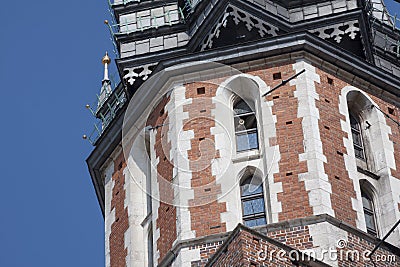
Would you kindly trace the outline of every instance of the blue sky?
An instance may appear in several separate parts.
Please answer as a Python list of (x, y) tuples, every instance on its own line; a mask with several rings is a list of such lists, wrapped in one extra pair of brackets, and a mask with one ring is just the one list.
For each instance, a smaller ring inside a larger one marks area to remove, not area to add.
[[(84, 107), (86, 103), (93, 103), (101, 85), (102, 73), (101, 58), (106, 50), (113, 51), (108, 32), (103, 23), (104, 19), (108, 18), (107, 0), (31, 1), (4, 1), (0, 10), (2, 22), (0, 29), (0, 65), (1, 99), (0, 112), (1, 116), (0, 147), (1, 151), (0, 168), (0, 266), (8, 267), (49, 266), (104, 266), (104, 233), (103, 220), (91, 182), (85, 161), (93, 147), (86, 141), (82, 140), (81, 135), (92, 129), (93, 118)], [(387, 4), (400, 15), (400, 4), (395, 4), (393, 0)]]

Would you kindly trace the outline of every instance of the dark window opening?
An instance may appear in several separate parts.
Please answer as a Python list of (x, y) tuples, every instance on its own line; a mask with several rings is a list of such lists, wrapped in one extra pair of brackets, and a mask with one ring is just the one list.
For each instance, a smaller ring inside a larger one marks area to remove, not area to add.
[(350, 122), (354, 149), (356, 158), (358, 158), (364, 161), (365, 161), (365, 154), (360, 124), (359, 120), (353, 115), (350, 112)]
[(266, 218), (265, 205), (263, 193), (263, 186), (261, 181), (253, 176), (251, 176), (244, 180), (244, 181), (241, 185), (241, 196), (243, 215), (243, 221), (245, 226), (252, 227), (266, 225)]
[(279, 73), (274, 73), (273, 75), (273, 79), (276, 80), (283, 78), (282, 77), (281, 72), (277, 72)]
[(237, 151), (238, 152), (246, 151), (247, 150), (258, 149), (259, 145), (258, 143), (257, 122), (256, 116), (254, 111), (242, 100), (241, 100), (234, 105), (234, 121)]
[(205, 94), (205, 87), (199, 87), (201, 88), (197, 88), (197, 94), (201, 95), (199, 94)]
[(366, 192), (362, 191), (362, 200), (364, 213), (366, 225), (367, 227), (367, 232), (372, 235), (377, 236), (377, 230), (375, 216), (374, 204), (371, 197)]

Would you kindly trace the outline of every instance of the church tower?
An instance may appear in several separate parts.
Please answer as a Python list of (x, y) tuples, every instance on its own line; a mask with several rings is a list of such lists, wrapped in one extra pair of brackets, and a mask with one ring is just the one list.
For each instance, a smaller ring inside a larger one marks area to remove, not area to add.
[[(113, 19), (105, 22), (112, 35), (115, 51), (103, 57), (104, 77), (95, 110), (88, 106), (99, 122), (94, 134), (87, 137), (95, 148), (86, 161), (105, 221), (106, 267), (186, 266), (375, 266), (400, 266), (400, 228), (395, 225), (400, 219), (400, 29), (400, 20), (388, 12), (382, 0), (172, 0), (164, 1), (108, 0)], [(111, 82), (107, 71), (111, 59), (115, 60), (121, 81), (117, 85)]]

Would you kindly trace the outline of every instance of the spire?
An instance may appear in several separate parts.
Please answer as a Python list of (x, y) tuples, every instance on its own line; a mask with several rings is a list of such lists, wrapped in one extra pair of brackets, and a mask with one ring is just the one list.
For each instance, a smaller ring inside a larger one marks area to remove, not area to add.
[(105, 55), (102, 59), (102, 62), (104, 66), (104, 74), (103, 85), (105, 81), (109, 81), (108, 72), (108, 65), (110, 64), (111, 60), (109, 56), (108, 57), (108, 53), (107, 51)]
[(108, 98), (111, 95), (112, 91), (111, 87), (111, 83), (109, 79), (108, 68), (108, 66), (111, 62), (111, 60), (109, 56), (107, 51), (105, 55), (102, 59), (102, 63), (104, 66), (104, 77), (102, 81), (102, 85), (99, 97), (98, 98), (98, 105), (97, 110), (98, 110), (102, 107), (104, 103)]

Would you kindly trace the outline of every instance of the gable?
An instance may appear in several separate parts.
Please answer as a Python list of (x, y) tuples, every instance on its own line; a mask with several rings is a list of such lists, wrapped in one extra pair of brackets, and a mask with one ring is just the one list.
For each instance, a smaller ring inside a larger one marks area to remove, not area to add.
[(223, 15), (219, 18), (217, 23), (208, 33), (199, 46), (198, 50), (202, 51), (214, 48), (217, 48), (244, 42), (255, 41), (260, 39), (274, 37), (283, 32), (279, 28), (251, 14), (232, 5), (228, 5), (225, 9)]

